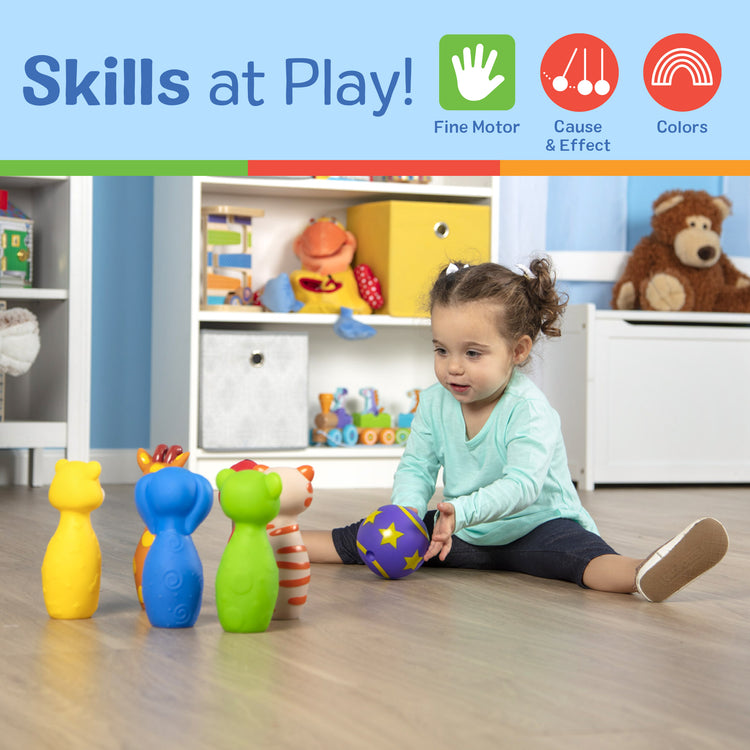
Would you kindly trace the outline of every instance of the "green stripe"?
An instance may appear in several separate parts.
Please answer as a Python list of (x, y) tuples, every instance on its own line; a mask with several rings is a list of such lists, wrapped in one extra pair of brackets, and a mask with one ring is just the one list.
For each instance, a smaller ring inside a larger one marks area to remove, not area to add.
[(207, 242), (211, 245), (237, 245), (241, 243), (241, 233), (228, 230), (208, 230), (207, 237)]
[(30, 176), (55, 176), (59, 175), (86, 176), (185, 176), (205, 175), (247, 177), (248, 163), (242, 160), (65, 160), (0, 160), (0, 174), (11, 176), (17, 175)]

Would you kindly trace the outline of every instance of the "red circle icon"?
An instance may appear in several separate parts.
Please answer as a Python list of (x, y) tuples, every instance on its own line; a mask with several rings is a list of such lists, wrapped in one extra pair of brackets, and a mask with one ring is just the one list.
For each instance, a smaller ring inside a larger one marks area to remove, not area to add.
[(713, 47), (701, 38), (690, 34), (674, 34), (662, 39), (653, 46), (645, 59), (643, 72), (645, 85), (651, 96), (659, 105), (674, 111), (689, 111), (704, 106), (714, 95), (718, 89), (721, 79), (721, 66), (719, 58)]
[(601, 105), (608, 100), (614, 91), (618, 80), (619, 70), (615, 55), (606, 43), (594, 36), (586, 34), (572, 34), (557, 40), (551, 45), (543, 57), (540, 71), (542, 86), (551, 100), (564, 109), (581, 112), (591, 110)]

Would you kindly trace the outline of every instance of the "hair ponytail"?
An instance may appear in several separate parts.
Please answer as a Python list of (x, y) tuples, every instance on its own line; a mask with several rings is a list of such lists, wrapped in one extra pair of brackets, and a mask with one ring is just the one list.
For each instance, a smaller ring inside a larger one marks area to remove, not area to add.
[(459, 261), (453, 261), (439, 275), (430, 294), (430, 311), (436, 306), (448, 306), (480, 301), (496, 305), (499, 309), (498, 322), (501, 334), (510, 341), (515, 341), (526, 334), (535, 342), (540, 334), (549, 337), (560, 336), (559, 320), (567, 304), (567, 295), (557, 290), (554, 269), (548, 257), (537, 257), (531, 260), (528, 267), (519, 265), (515, 271), (495, 263), (484, 263), (474, 266), (467, 265)]

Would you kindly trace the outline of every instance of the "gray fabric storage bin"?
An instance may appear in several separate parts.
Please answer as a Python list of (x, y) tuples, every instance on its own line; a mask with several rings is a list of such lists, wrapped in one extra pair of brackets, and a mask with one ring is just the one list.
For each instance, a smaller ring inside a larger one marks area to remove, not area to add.
[(199, 430), (199, 447), (209, 450), (296, 449), (308, 445), (308, 336), (303, 333), (276, 333), (212, 330), (200, 331)]

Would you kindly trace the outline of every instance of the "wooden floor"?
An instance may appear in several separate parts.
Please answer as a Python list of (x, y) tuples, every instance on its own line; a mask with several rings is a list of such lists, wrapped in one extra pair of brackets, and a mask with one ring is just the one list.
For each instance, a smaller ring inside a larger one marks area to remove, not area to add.
[[(142, 527), (133, 505), (131, 486), (107, 486), (105, 503), (92, 516), (104, 558), (99, 611), (88, 621), (52, 621), (47, 616), (41, 592), (40, 564), (58, 518), (42, 489), (0, 488), (0, 748), (160, 748), (330, 748), (572, 748), (586, 750), (748, 747), (750, 727), (750, 488), (606, 488), (582, 495), (606, 539), (623, 554), (645, 555), (695, 517), (711, 514), (723, 520), (730, 534), (730, 552), (721, 564), (664, 604), (650, 604), (636, 596), (594, 593), (569, 584), (504, 573), (422, 570), (402, 581), (382, 581), (362, 566), (314, 565), (308, 604), (301, 621), (273, 622), (266, 633), (233, 636), (222, 631), (215, 612), (214, 578), (230, 527), (217, 505), (194, 536), (205, 571), (204, 605), (196, 626), (186, 630), (153, 629), (136, 601), (131, 570), (132, 554)], [(318, 491), (302, 525), (320, 529), (349, 522), (387, 501), (387, 493)]]

